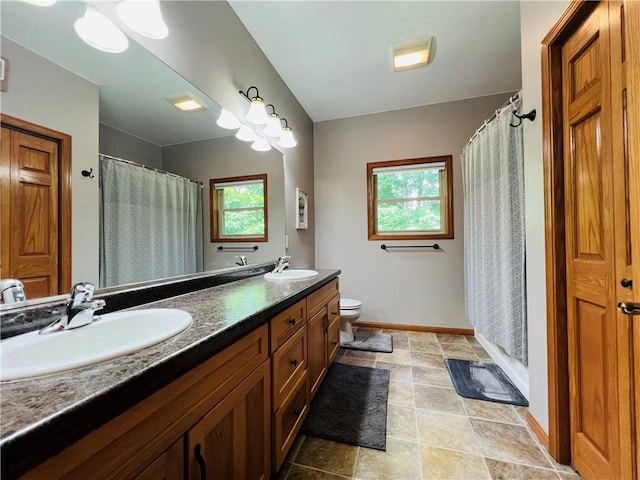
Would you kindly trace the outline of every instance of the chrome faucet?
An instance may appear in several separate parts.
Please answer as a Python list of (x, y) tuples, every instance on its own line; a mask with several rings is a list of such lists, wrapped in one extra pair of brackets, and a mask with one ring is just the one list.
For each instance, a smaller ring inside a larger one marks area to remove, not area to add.
[(94, 316), (95, 312), (103, 308), (106, 303), (104, 300), (92, 300), (93, 294), (96, 286), (88, 282), (74, 284), (67, 300), (65, 313), (58, 319), (48, 326), (39, 331), (40, 334), (46, 334), (81, 327), (91, 323), (97, 319)]
[(275, 267), (272, 271), (271, 273), (274, 274), (282, 273), (285, 269), (289, 267), (289, 261), (291, 258), (291, 256), (280, 256)]
[(249, 263), (246, 257), (247, 256), (235, 256), (236, 259), (238, 259), (238, 261), (236, 261), (236, 265), (242, 266), (246, 266), (250, 264)]
[(21, 281), (14, 279), (2, 279), (0, 282), (0, 294), (2, 299), (2, 303), (7, 304), (19, 302), (26, 300), (23, 283)]

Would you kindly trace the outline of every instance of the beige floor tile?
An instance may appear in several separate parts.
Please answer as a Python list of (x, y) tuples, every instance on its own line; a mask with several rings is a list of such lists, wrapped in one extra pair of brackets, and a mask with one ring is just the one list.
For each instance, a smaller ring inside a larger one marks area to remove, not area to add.
[(361, 448), (359, 454), (356, 469), (356, 478), (361, 479), (406, 480), (421, 479), (421, 467), (419, 459), (419, 447), (417, 443), (409, 442), (393, 438), (387, 438), (387, 452), (371, 449)]
[(471, 425), (480, 443), (484, 456), (510, 462), (548, 468), (552, 468), (550, 463), (529, 432), (526, 427), (478, 419), (470, 418)]
[(494, 459), (486, 458), (485, 460), (493, 480), (558, 480), (558, 475), (555, 471), (531, 467), (519, 464), (510, 463), (499, 461)]
[(412, 381), (411, 365), (406, 365), (389, 363), (377, 360), (375, 364), (375, 368), (386, 369), (390, 371), (390, 381), (408, 382)]
[(481, 346), (480, 342), (474, 337), (472, 336), (465, 336), (465, 338), (469, 344), (469, 345), (474, 346)]
[(306, 437), (304, 434), (298, 434), (293, 443), (285, 460), (285, 461), (290, 462), (294, 462), (297, 455)]
[(459, 344), (469, 346), (469, 344), (466, 339), (465, 336), (461, 335), (449, 334), (440, 333), (436, 334), (438, 342), (442, 344)]
[(414, 406), (414, 388), (413, 384), (404, 382), (390, 381), (389, 386), (389, 395), (388, 400), (390, 404), (402, 405), (409, 406)]
[(374, 367), (376, 362), (373, 360), (347, 356), (343, 356), (335, 359), (335, 361), (340, 363), (368, 367)]
[(483, 361), (488, 360), (493, 361), (492, 357), (486, 351), (482, 346), (472, 346), (472, 348), (475, 353), (478, 357), (480, 359)]
[(527, 417), (526, 419), (528, 412), (528, 407), (514, 405), (513, 407), (516, 412), (520, 418), (523, 424), (527, 425), (528, 424)]
[(394, 341), (397, 338), (408, 338), (408, 331), (406, 330), (392, 329), (382, 329), (382, 333), (385, 333), (390, 334), (394, 337)]
[(415, 404), (416, 408), (432, 410), (453, 414), (466, 415), (461, 399), (453, 389), (444, 388), (435, 386), (421, 385), (415, 385), (414, 390)]
[(292, 465), (285, 480), (341, 480), (351, 478), (350, 476), (340, 476), (330, 473), (298, 465)]
[(465, 398), (461, 398), (468, 416), (489, 420), (522, 425), (522, 422), (512, 405), (506, 404)]
[(424, 367), (430, 367), (445, 368), (444, 359), (442, 355), (438, 354), (421, 352), (417, 351), (411, 351), (411, 363), (413, 366)]
[(558, 472), (559, 477), (563, 480), (580, 480), (582, 477), (578, 474), (574, 472), (572, 473), (562, 472)]
[(468, 345), (458, 344), (441, 344), (442, 351), (445, 358), (451, 358), (473, 360), (477, 361), (479, 360), (478, 356), (472, 347)]
[(455, 480), (490, 480), (491, 477), (483, 458), (479, 456), (423, 445), (421, 449), (422, 471), (424, 480), (440, 480), (444, 479)]
[(435, 333), (431, 332), (422, 332), (408, 331), (408, 337), (410, 340), (414, 340), (426, 342), (436, 342), (438, 341)]
[(377, 360), (382, 362), (389, 363), (409, 365), (411, 364), (411, 354), (409, 350), (395, 350), (391, 353), (377, 353)]
[(410, 346), (410, 350), (412, 351), (428, 353), (437, 354), (442, 354), (442, 351), (438, 342), (428, 342), (417, 340), (409, 339)]
[(442, 368), (412, 366), (412, 376), (414, 384), (424, 384), (444, 387), (453, 388), (453, 383), (447, 370)]
[(409, 339), (405, 337), (406, 338), (399, 338), (394, 335), (393, 338), (393, 349), (394, 351), (399, 350), (409, 350), (410, 348), (409, 343)]
[(469, 453), (481, 453), (480, 446), (472, 429), (467, 416), (455, 415), (428, 410), (416, 409), (416, 413), (418, 428), (418, 438), (420, 443), (436, 447), (446, 448)]
[(413, 406), (409, 407), (392, 404), (388, 404), (387, 429), (387, 436), (409, 441), (417, 442), (417, 429), (415, 408)]
[(377, 352), (366, 351), (351, 349), (344, 349), (346, 353), (345, 354), (346, 357), (351, 357), (364, 359), (371, 360), (376, 360), (377, 356)]
[[(307, 436), (301, 446), (294, 463), (314, 468), (338, 475), (349, 476), (353, 475), (357, 454), (358, 447)], [(291, 471), (288, 477), (291, 478)]]

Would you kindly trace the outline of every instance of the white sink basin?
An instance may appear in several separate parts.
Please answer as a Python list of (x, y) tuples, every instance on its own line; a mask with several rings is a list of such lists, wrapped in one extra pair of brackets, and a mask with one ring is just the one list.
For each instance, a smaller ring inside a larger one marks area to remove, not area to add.
[(318, 272), (313, 270), (295, 269), (291, 270), (287, 269), (280, 273), (275, 274), (273, 273), (266, 273), (264, 276), (265, 279), (272, 281), (293, 281), (306, 279), (311, 278), (318, 275)]
[(168, 339), (183, 331), (192, 324), (192, 316), (185, 311), (174, 309), (146, 309), (111, 313), (103, 315), (94, 323), (75, 329), (42, 335), (37, 331), (10, 338), (0, 342), (0, 380), (15, 380), (36, 377), (66, 371), (100, 362), (140, 350)]

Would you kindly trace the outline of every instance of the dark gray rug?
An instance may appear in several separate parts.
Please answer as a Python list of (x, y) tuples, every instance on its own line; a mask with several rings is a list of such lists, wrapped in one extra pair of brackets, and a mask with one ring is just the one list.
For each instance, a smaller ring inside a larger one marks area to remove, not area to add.
[(310, 410), (301, 430), (304, 434), (329, 440), (380, 450), (386, 450), (387, 406), (390, 372), (386, 370), (337, 363), (333, 362), (311, 405)]
[(341, 348), (387, 353), (393, 353), (393, 339), (392, 335), (384, 333), (355, 333), (355, 340), (351, 342), (341, 344)]
[(467, 398), (524, 406), (528, 406), (528, 401), (497, 364), (446, 358), (445, 363), (457, 393), (461, 396)]

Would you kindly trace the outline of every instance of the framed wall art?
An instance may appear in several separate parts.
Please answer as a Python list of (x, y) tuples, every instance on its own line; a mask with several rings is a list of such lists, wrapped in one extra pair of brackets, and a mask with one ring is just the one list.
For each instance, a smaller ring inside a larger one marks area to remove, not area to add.
[(306, 230), (308, 227), (308, 194), (299, 188), (296, 188), (296, 206), (297, 204), (296, 213), (296, 229)]

